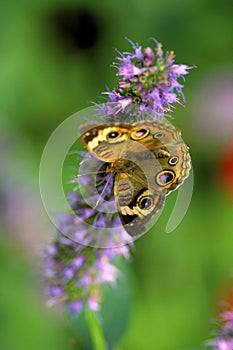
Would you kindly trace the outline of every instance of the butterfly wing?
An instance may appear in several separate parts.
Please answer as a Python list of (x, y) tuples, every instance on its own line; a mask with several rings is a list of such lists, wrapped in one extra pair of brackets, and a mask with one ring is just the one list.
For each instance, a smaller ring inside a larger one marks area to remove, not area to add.
[[(170, 124), (158, 121), (139, 122), (133, 125), (130, 132), (130, 139), (137, 141), (152, 153), (158, 162), (148, 160), (151, 156), (145, 152), (143, 161), (142, 159), (144, 172), (150, 175), (150, 186), (157, 189), (157, 190), (166, 189), (168, 193), (176, 188), (183, 183), (184, 180), (188, 177), (191, 167), (191, 159), (188, 146), (183, 141), (181, 135), (181, 131)], [(137, 157), (141, 158), (141, 154)], [(136, 152), (137, 147), (135, 147)]]
[(128, 162), (127, 167), (124, 172), (117, 173), (115, 176), (114, 189), (114, 194), (116, 201), (119, 214), (122, 224), (127, 232), (134, 237), (138, 236), (146, 232), (145, 224), (150, 221), (153, 216), (157, 213), (157, 211), (163, 207), (165, 200), (165, 195), (163, 191), (158, 191), (149, 187), (148, 184), (147, 179), (142, 169), (132, 162)]
[(80, 127), (79, 132), (80, 137), (86, 148), (91, 153), (97, 158), (105, 162), (111, 163), (120, 158), (122, 154), (126, 154), (127, 150), (127, 145), (125, 141), (129, 139), (129, 131), (132, 125), (128, 124), (119, 123), (100, 124), (94, 123), (90, 123)]
[(128, 233), (133, 236), (138, 236), (146, 231), (145, 225), (163, 205), (165, 201), (165, 196), (180, 185), (189, 174), (191, 167), (191, 162), (188, 148), (184, 143), (182, 139), (180, 130), (170, 124), (158, 121), (143, 121), (134, 124), (120, 123), (110, 123), (100, 125), (96, 123), (84, 125), (80, 130), (81, 138), (87, 149), (97, 158), (112, 165), (112, 170), (115, 174), (114, 193), (121, 221)]
[(164, 121), (143, 121), (132, 124), (130, 132), (130, 136), (131, 138), (140, 142), (143, 140), (143, 143), (145, 143), (147, 148), (152, 150), (164, 147), (164, 145), (171, 144), (182, 141), (180, 129), (175, 127), (169, 123)]

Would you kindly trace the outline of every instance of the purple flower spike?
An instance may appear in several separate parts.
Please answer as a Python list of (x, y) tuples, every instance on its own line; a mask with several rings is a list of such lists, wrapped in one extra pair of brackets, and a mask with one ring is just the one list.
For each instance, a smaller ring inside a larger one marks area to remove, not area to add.
[[(139, 111), (143, 113), (144, 119), (162, 119), (167, 112), (172, 112), (173, 106), (176, 102), (180, 102), (180, 98), (185, 102), (184, 96), (182, 91), (183, 87), (178, 81), (179, 77), (184, 81), (184, 76), (188, 74), (188, 70), (194, 68), (183, 64), (174, 64), (175, 55), (171, 50), (164, 55), (161, 44), (154, 40), (155, 44), (154, 48), (149, 47), (143, 48), (127, 39), (132, 46), (133, 53), (121, 53), (116, 59), (118, 62), (112, 65), (118, 69), (117, 76), (121, 77), (116, 88), (111, 92), (106, 92), (109, 98), (109, 102), (116, 102), (115, 110), (110, 112), (114, 114), (113, 119), (121, 112), (124, 112), (122, 119), (127, 118), (127, 114), (133, 106)], [(147, 116), (149, 111), (153, 112)]]
[[(112, 248), (108, 248), (88, 247), (75, 242), (59, 233), (53, 243), (49, 243), (49, 248), (45, 248), (44, 254), (45, 264), (44, 273), (47, 287), (46, 291), (49, 299), (47, 305), (52, 306), (60, 302), (65, 302), (68, 310), (72, 315), (76, 316), (80, 313), (84, 306), (93, 311), (98, 311), (101, 300), (102, 289), (102, 285), (107, 283), (111, 285), (115, 283), (118, 276), (118, 270), (113, 263), (117, 257), (123, 256), (128, 259), (130, 256), (128, 245)], [(77, 225), (70, 219), (69, 228), (72, 232), (72, 225), (76, 226), (73, 229), (78, 230)], [(77, 208), (77, 203), (73, 202), (73, 206)], [(65, 245), (63, 242), (65, 237)]]
[(215, 331), (216, 334), (216, 338), (211, 340), (207, 342), (206, 343), (207, 346), (214, 350), (232, 350), (233, 348), (233, 310), (232, 306), (229, 306), (229, 310), (228, 310), (224, 312), (220, 315), (220, 319), (218, 323), (219, 327), (220, 328)]

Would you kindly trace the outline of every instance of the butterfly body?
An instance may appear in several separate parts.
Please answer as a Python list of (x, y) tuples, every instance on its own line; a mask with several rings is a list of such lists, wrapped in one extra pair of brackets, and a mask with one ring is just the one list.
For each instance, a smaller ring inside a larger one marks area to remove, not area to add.
[(114, 193), (120, 218), (123, 225), (128, 233), (132, 236), (136, 236), (140, 235), (146, 231), (145, 225), (152, 217), (164, 204), (166, 195), (177, 188), (188, 177), (191, 166), (191, 161), (188, 147), (184, 143), (182, 139), (180, 130), (169, 124), (158, 121), (142, 121), (133, 124), (121, 123), (108, 123), (100, 125), (96, 123), (90, 123), (85, 125), (80, 128), (80, 137), (85, 146), (90, 153), (103, 162), (108, 163), (107, 171), (114, 174)]

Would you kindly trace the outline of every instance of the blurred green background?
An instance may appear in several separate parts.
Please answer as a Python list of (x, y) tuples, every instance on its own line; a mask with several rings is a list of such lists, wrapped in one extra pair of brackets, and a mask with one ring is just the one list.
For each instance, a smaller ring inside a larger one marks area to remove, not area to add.
[[(38, 172), (41, 153), (50, 134), (68, 116), (90, 105), (88, 101), (98, 101), (107, 84), (111, 90), (116, 83), (115, 70), (109, 66), (114, 59), (116, 47), (122, 51), (131, 50), (124, 38), (128, 37), (133, 41), (147, 46), (149, 37), (153, 37), (162, 42), (165, 50), (175, 50), (178, 63), (195, 65), (199, 68), (191, 71), (184, 90), (188, 102), (185, 108), (178, 106), (174, 113), (174, 124), (182, 129), (184, 141), (190, 146), (193, 162), (195, 187), (191, 204), (188, 212), (180, 226), (170, 235), (165, 235), (165, 227), (174, 202), (172, 196), (168, 198), (166, 207), (160, 220), (150, 232), (137, 241), (131, 264), (132, 290), (131, 294), (132, 312), (128, 326), (117, 349), (130, 350), (189, 350), (200, 349), (204, 340), (209, 338), (210, 327), (209, 320), (217, 316), (219, 303), (230, 291), (231, 286), (230, 273), (233, 268), (233, 131), (232, 100), (233, 87), (232, 58), (232, 0), (182, 0), (110, 1), (21, 0), (0, 2), (0, 112), (1, 124), (0, 217), (1, 221), (0, 250), (1, 281), (0, 294), (0, 350), (65, 350), (85, 349), (79, 346), (78, 340), (64, 314), (62, 309), (46, 310), (42, 291), (40, 254), (43, 246), (54, 232), (41, 204), (38, 185)], [(108, 311), (112, 316), (111, 328), (118, 327), (119, 320), (115, 306), (110, 304)]]

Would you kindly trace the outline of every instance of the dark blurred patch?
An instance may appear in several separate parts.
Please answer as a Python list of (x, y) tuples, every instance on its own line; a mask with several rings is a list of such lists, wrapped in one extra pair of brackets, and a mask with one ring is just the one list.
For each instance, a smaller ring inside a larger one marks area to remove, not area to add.
[(51, 14), (50, 19), (51, 24), (57, 40), (68, 50), (73, 51), (87, 50), (95, 47), (98, 41), (99, 36), (101, 31), (101, 22), (97, 15), (89, 9), (82, 8), (64, 7), (55, 10), (53, 14)]

